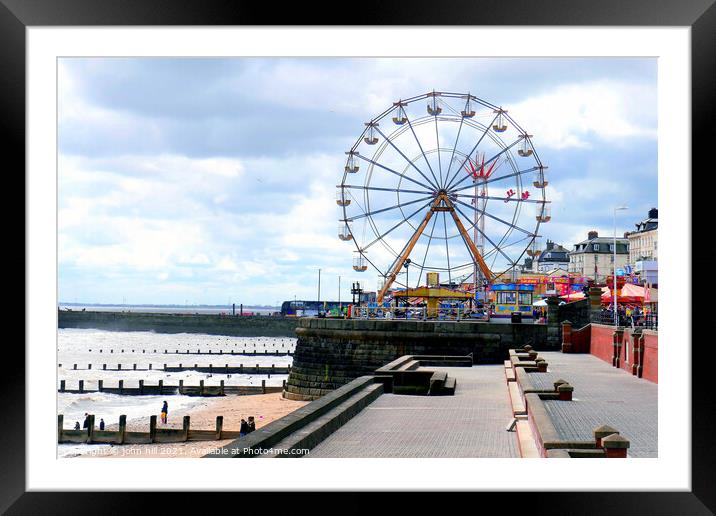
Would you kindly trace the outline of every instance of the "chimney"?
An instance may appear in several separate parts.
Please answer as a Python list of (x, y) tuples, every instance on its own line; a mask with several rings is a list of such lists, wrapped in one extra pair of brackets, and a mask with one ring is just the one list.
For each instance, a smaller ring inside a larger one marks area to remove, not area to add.
[(552, 250), (554, 247), (554, 242), (548, 239), (547, 242), (546, 246), (546, 250)]
[(589, 231), (588, 234), (588, 240), (590, 240), (594, 239), (598, 237), (598, 232), (596, 231)]
[(658, 219), (658, 209), (654, 208), (653, 208), (649, 210), (648, 215), (649, 218)]

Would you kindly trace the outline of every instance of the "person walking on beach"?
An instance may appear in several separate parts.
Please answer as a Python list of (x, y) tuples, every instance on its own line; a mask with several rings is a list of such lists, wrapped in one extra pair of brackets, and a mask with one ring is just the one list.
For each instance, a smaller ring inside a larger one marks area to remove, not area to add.
[(242, 437), (249, 433), (249, 427), (247, 421), (243, 418), (241, 419), (240, 430), (240, 437)]
[(254, 431), (255, 431), (255, 423), (254, 418), (253, 416), (249, 416), (248, 421), (248, 432), (250, 433)]
[(103, 419), (101, 417), (99, 425), (99, 430), (102, 431), (105, 429), (105, 423)]
[(83, 429), (88, 429), (89, 427), (89, 414), (87, 413), (85, 413), (85, 418), (83, 424)]
[(80, 430), (80, 423), (77, 421), (75, 424), (74, 430)]
[(168, 404), (166, 400), (163, 403), (161, 411), (161, 421), (164, 425), (165, 424), (167, 423), (168, 409)]

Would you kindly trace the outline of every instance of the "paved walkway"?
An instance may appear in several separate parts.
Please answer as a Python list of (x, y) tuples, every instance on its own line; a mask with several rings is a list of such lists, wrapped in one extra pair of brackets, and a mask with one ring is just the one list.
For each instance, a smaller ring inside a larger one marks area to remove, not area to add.
[(483, 365), (470, 368), (435, 367), (426, 369), (438, 369), (457, 379), (457, 388), (454, 396), (418, 396), (387, 394), (383, 395), (312, 450), (308, 457), (337, 457), (346, 458), (369, 457), (395, 458), (406, 457), (519, 457), (516, 433), (506, 431), (505, 427), (512, 419), (511, 406), (502, 365)]
[(549, 365), (547, 373), (529, 375), (530, 380), (536, 388), (552, 388), (555, 380), (562, 378), (574, 386), (573, 402), (545, 401), (545, 406), (560, 437), (569, 440), (591, 440), (593, 429), (604, 424), (611, 426), (630, 440), (629, 457), (657, 457), (658, 447), (658, 385), (636, 377), (589, 354), (563, 354), (559, 352), (539, 352)]

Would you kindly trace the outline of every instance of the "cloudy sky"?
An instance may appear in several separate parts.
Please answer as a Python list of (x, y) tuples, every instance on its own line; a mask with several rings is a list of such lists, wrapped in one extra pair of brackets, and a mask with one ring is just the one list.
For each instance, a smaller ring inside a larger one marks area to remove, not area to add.
[(549, 238), (570, 248), (592, 229), (609, 236), (613, 231), (612, 207), (626, 202), (630, 210), (618, 214), (618, 234), (631, 229), (657, 201), (657, 168), (656, 59), (637, 59), (83, 59), (61, 59), (59, 71), (59, 298), (63, 302), (215, 304), (236, 303), (273, 305), (285, 299), (316, 299), (318, 270), (322, 268), (322, 298), (338, 298), (338, 276), (342, 277), (341, 299), (349, 299), (349, 282), (361, 279), (371, 291), (377, 284), (377, 272), (356, 273), (352, 268), (353, 247), (337, 238), (336, 185), (341, 182), (346, 154), (371, 119), (400, 99), (434, 90), (468, 92), (504, 108), (533, 136), (533, 143), (549, 173), (547, 196), (552, 202), (552, 222), (539, 228), (543, 241)]

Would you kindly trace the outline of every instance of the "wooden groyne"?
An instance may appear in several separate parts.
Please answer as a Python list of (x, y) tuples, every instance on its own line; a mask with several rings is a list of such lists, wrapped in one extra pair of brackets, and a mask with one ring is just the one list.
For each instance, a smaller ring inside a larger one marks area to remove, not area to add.
[(124, 380), (118, 380), (116, 387), (105, 386), (103, 380), (97, 380), (97, 390), (85, 390), (85, 380), (78, 380), (76, 389), (68, 388), (65, 380), (61, 380), (58, 392), (75, 394), (96, 393), (105, 393), (123, 395), (168, 395), (175, 394), (193, 396), (214, 396), (237, 395), (265, 394), (269, 393), (282, 392), (286, 384), (284, 379), (282, 386), (266, 386), (266, 381), (262, 379), (261, 386), (226, 386), (223, 379), (219, 385), (206, 385), (201, 379), (198, 386), (185, 386), (181, 379), (178, 385), (164, 385), (161, 379), (156, 385), (146, 384), (144, 380), (138, 380), (138, 387), (124, 387)]
[(114, 331), (154, 331), (158, 333), (199, 333), (217, 335), (257, 337), (295, 337), (296, 319), (277, 316), (236, 316), (217, 314), (167, 314), (132, 312), (114, 312), (58, 310), (58, 328), (79, 328), (100, 329)]
[(190, 416), (184, 416), (182, 429), (175, 429), (157, 428), (157, 415), (150, 416), (148, 432), (126, 431), (126, 415), (121, 415), (119, 419), (119, 430), (113, 431), (95, 429), (95, 415), (89, 415), (89, 428), (80, 430), (64, 429), (64, 417), (61, 413), (58, 417), (57, 438), (59, 443), (110, 444), (122, 445), (131, 444), (173, 443), (191, 441), (210, 441), (226, 439), (235, 439), (240, 437), (240, 431), (223, 431), (223, 416), (216, 416), (216, 429), (206, 430), (195, 430), (190, 428)]
[[(262, 375), (289, 374), (291, 370), (291, 365), (283, 366), (261, 366), (257, 364), (254, 366), (245, 366), (242, 364), (229, 366), (229, 364), (219, 365), (210, 364), (206, 365), (193, 364), (193, 365), (179, 363), (176, 367), (164, 363), (162, 368), (152, 369), (153, 365), (149, 364), (145, 367), (140, 367), (135, 363), (130, 367), (125, 364), (117, 364), (113, 366), (103, 363), (101, 371), (148, 371), (153, 370), (157, 371), (172, 372), (192, 371), (196, 372), (214, 374), (249, 374)], [(78, 364), (74, 363), (71, 370), (92, 370), (92, 364), (87, 364), (87, 368), (78, 368)], [(57, 368), (63, 368), (63, 364), (59, 363)]]

